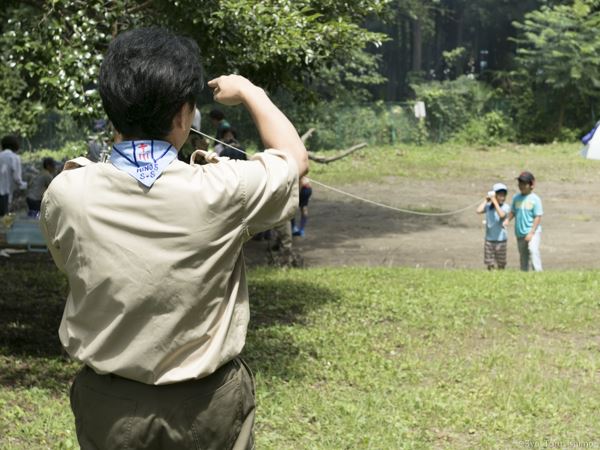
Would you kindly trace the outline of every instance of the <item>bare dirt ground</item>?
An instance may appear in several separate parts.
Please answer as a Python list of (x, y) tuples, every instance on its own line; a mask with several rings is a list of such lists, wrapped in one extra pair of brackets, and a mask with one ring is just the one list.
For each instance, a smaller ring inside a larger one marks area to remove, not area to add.
[[(305, 238), (294, 238), (294, 245), (304, 258), (306, 267), (327, 266), (400, 266), (434, 268), (483, 268), (483, 240), (484, 232), (483, 217), (475, 213), (474, 209), (449, 217), (424, 217), (395, 212), (349, 198), (313, 185), (313, 194), (309, 207), (310, 216)], [(600, 218), (600, 200), (597, 193), (600, 182), (569, 183), (547, 182), (535, 187), (544, 204), (543, 231), (541, 249), (544, 270), (600, 268), (600, 234), (597, 229)], [(336, 187), (367, 198), (398, 207), (425, 210), (429, 208), (445, 211), (456, 210), (475, 202), (480, 194), (487, 191), (489, 182), (475, 181), (416, 181), (390, 178), (381, 183), (365, 183)], [(250, 241), (245, 250), (248, 265), (267, 264), (266, 242)], [(518, 251), (511, 223), (508, 248), (508, 268), (518, 269)], [(510, 187), (509, 198), (516, 192), (516, 182)]]

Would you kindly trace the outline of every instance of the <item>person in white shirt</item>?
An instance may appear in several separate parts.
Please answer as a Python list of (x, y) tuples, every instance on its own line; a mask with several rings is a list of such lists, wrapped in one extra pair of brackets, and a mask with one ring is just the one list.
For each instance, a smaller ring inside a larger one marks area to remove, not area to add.
[(27, 183), (22, 180), (21, 158), (16, 154), (19, 150), (19, 144), (18, 139), (14, 136), (9, 135), (2, 138), (1, 142), (2, 150), (0, 153), (0, 217), (6, 215), (10, 210), (15, 188), (22, 189), (27, 189)]

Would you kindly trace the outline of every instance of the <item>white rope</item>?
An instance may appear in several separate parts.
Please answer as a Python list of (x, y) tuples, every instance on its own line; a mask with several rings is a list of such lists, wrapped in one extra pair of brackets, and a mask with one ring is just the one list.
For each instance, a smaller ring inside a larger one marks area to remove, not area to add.
[(458, 214), (467, 210), (471, 209), (480, 204), (483, 199), (478, 199), (476, 203), (457, 210), (445, 212), (430, 213), (400, 208), (378, 202), (343, 191), (310, 178), (309, 179), (311, 182), (330, 190), (352, 198), (384, 208), (390, 209), (391, 210), (408, 214), (426, 216), (448, 216)]
[[(368, 199), (339, 189), (325, 184), (309, 177), (309, 182), (316, 184), (332, 191), (360, 201), (384, 208), (403, 213), (415, 215), (436, 217), (453, 215), (461, 213), (467, 210), (471, 209), (480, 204), (483, 199), (481, 198), (476, 202), (465, 207), (457, 210), (445, 212), (430, 213), (400, 208), (389, 205)], [(191, 131), (239, 152), (249, 156), (246, 152), (231, 145), (221, 141), (198, 130), (191, 127)]]

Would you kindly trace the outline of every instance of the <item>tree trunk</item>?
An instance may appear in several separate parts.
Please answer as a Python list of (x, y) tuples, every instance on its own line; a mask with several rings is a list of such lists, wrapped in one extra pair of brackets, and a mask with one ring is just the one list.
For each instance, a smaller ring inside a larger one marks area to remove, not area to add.
[(442, 71), (444, 66), (443, 61), (443, 56), (445, 36), (444, 24), (443, 19), (438, 9), (435, 13), (435, 33), (434, 37), (435, 47), (433, 57), (434, 65), (436, 73), (439, 79), (443, 75)]
[(461, 8), (457, 11), (456, 30), (456, 47), (458, 47), (462, 46), (464, 38), (464, 13)]
[(422, 36), (421, 23), (419, 19), (415, 19), (412, 23), (412, 45), (413, 49), (412, 60), (412, 71), (422, 71)]
[(384, 58), (386, 59), (387, 73), (388, 82), (384, 84), (385, 94), (385, 99), (389, 101), (393, 101), (397, 100), (400, 82), (401, 70), (400, 66), (401, 62), (400, 48), (402, 37), (400, 31), (400, 26), (398, 23), (394, 23), (385, 31), (394, 38), (384, 52)]
[(401, 25), (401, 48), (400, 75), (399, 80), (400, 86), (399, 97), (393, 100), (398, 100), (408, 94), (407, 80), (407, 73), (410, 69), (411, 60), (410, 59), (410, 22), (407, 20), (402, 20)]
[(566, 102), (562, 101), (561, 100), (559, 109), (558, 128), (558, 129), (559, 134), (564, 124), (565, 113), (566, 107)]

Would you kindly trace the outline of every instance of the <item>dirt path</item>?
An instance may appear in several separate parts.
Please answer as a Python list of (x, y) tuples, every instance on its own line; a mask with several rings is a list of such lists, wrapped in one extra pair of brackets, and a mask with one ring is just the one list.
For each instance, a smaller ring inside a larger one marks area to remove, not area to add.
[[(482, 217), (475, 214), (474, 209), (451, 217), (438, 218), (415, 216), (391, 211), (344, 197), (314, 185), (310, 207), (310, 216), (306, 237), (293, 239), (308, 266), (402, 266), (436, 268), (483, 268), (483, 228)], [(600, 182), (575, 184), (548, 182), (539, 185), (536, 190), (544, 203), (543, 233), (541, 251), (545, 270), (600, 268), (600, 234), (597, 229), (600, 218), (600, 202), (597, 193)], [(480, 193), (487, 192), (489, 181), (414, 181), (390, 178), (379, 184), (371, 183), (337, 187), (362, 196), (398, 207), (423, 209), (455, 210), (475, 202)], [(250, 265), (266, 263), (266, 244), (262, 242), (250, 242), (245, 250)], [(509, 268), (518, 268), (518, 254), (511, 224), (508, 262)], [(509, 198), (516, 192), (510, 186)]]

